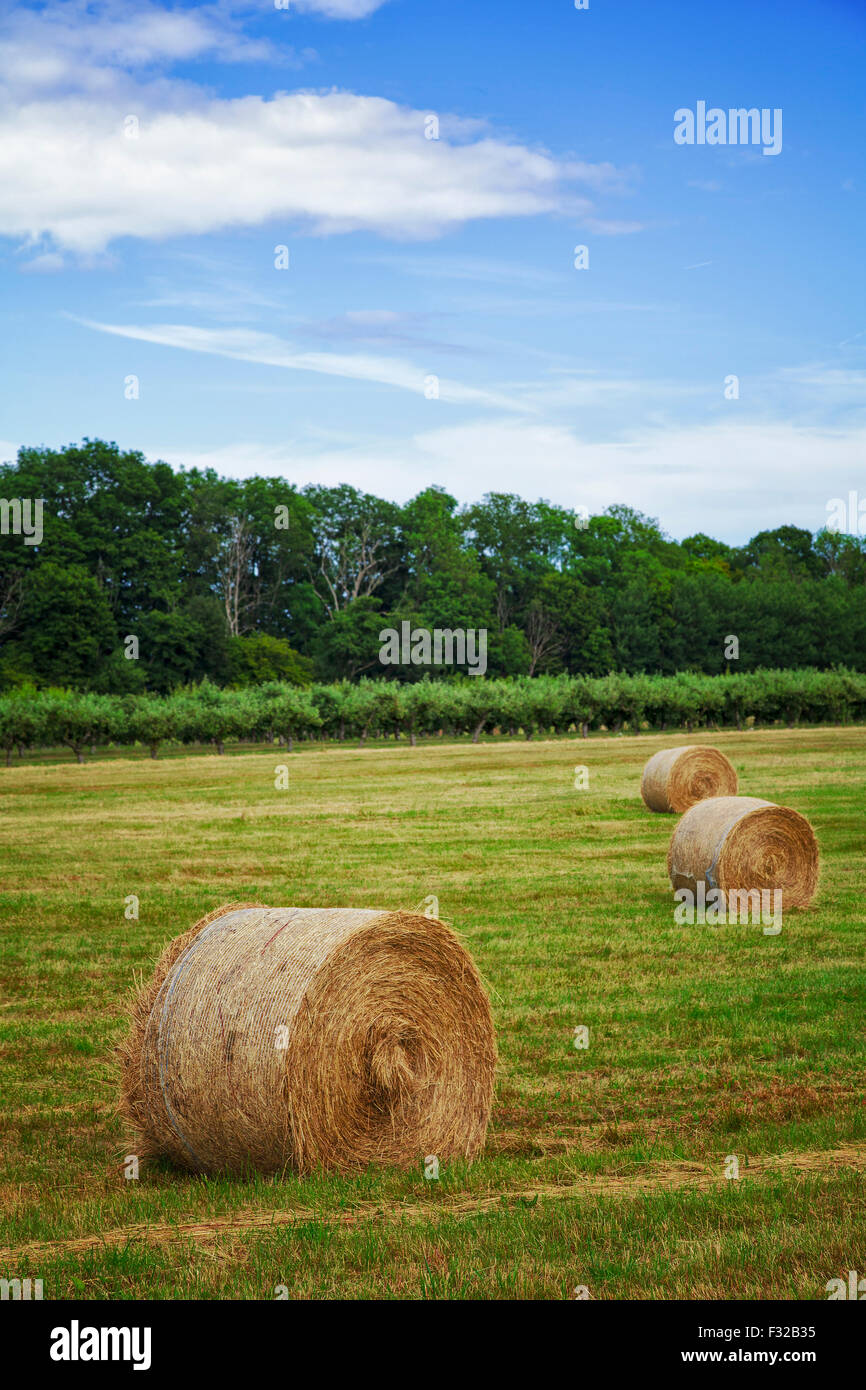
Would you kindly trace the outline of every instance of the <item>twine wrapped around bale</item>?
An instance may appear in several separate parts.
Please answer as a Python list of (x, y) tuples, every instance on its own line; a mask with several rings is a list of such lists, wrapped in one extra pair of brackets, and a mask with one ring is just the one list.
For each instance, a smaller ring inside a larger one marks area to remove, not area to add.
[(426, 1156), (474, 1158), (483, 1147), (492, 1100), (496, 1047), (489, 1003), (474, 962), (455, 934), (439, 921), (411, 913), (358, 909), (278, 908), (232, 903), (215, 911), (168, 945), (134, 1004), (130, 1035), (121, 1050), (122, 1112), (137, 1132), (141, 1157), (163, 1156), (194, 1171), (241, 1173), (322, 1168), (351, 1172), (376, 1164), (410, 1167)]
[(726, 757), (716, 749), (708, 746), (689, 745), (659, 751), (649, 759), (644, 769), (641, 784), (641, 794), (647, 808), (655, 812), (683, 812), (698, 802), (710, 797), (736, 795), (738, 787), (736, 771)]
[(808, 820), (795, 810), (756, 798), (729, 796), (700, 801), (685, 813), (673, 833), (668, 854), (668, 869), (673, 890), (684, 888), (694, 893), (700, 880), (709, 888), (716, 888), (726, 894), (733, 890), (781, 890), (783, 908), (808, 906), (817, 888), (819, 860), (817, 842)]

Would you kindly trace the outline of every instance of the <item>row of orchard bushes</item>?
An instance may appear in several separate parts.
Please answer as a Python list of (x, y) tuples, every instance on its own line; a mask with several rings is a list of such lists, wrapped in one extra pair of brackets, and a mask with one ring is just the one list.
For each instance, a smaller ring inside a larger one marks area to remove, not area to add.
[(100, 745), (145, 746), (154, 758), (165, 743), (214, 745), (221, 754), (227, 741), (283, 741), (291, 748), (295, 740), (309, 738), (342, 739), (404, 735), (414, 744), (418, 737), (443, 732), (449, 735), (492, 733), (587, 733), (593, 729), (619, 730), (742, 727), (747, 723), (841, 723), (866, 720), (866, 674), (840, 668), (831, 670), (769, 670), (717, 676), (683, 673), (673, 676), (611, 674), (602, 678), (565, 676), (493, 680), (475, 678), (407, 684), (370, 680), (300, 688), (275, 682), (239, 690), (226, 690), (205, 682), (164, 697), (148, 695), (116, 696), (53, 690), (24, 690), (0, 697), (0, 743), (10, 764), (12, 751), (65, 745), (82, 761), (87, 748)]

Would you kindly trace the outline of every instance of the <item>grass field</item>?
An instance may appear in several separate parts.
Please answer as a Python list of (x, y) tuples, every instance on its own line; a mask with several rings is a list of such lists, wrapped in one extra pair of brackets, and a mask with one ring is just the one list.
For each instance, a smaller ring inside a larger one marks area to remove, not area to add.
[[(789, 804), (810, 817), (821, 847), (821, 881), (811, 910), (787, 914), (781, 936), (764, 936), (759, 926), (677, 926), (664, 860), (675, 817), (648, 814), (637, 793), (643, 762), (657, 748), (696, 739), (656, 736), (375, 747), (87, 761), (84, 766), (50, 758), (0, 771), (0, 1074), (2, 1078), (0, 1277), (43, 1278), (45, 1298), (273, 1298), (279, 1284), (294, 1298), (572, 1298), (581, 1286), (594, 1298), (825, 1298), (827, 1280), (866, 1266), (863, 1202), (866, 1179), (864, 935), (866, 728), (726, 732), (712, 738), (738, 768), (741, 792)], [(474, 1167), (443, 1167), (440, 1182), (426, 1182), (423, 1171), (244, 1182), (196, 1178), (161, 1168), (125, 1181), (112, 1049), (125, 1030), (124, 1012), (133, 974), (147, 973), (162, 944), (224, 901), (243, 899), (278, 905), (418, 907), (429, 894), (469, 946), (491, 990), (500, 1048), (499, 1080), (486, 1152)], [(275, 790), (274, 769), (288, 762), (290, 789)], [(589, 767), (589, 790), (574, 788), (576, 764)], [(124, 901), (140, 898), (140, 920), (125, 920)], [(739, 1180), (724, 1178), (729, 1155), (739, 1158)], [(578, 1025), (589, 1028), (589, 1048), (573, 1046)]]

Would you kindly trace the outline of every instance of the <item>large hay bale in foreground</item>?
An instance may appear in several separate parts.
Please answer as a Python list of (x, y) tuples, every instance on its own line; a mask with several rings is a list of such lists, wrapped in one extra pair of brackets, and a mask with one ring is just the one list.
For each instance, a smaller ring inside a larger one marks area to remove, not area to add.
[(439, 921), (411, 913), (353, 909), (277, 908), (246, 904), (221, 907), (168, 945), (135, 1003), (130, 1036), (122, 1050), (122, 1111), (138, 1133), (141, 1157), (164, 1156), (194, 1171), (232, 1172), (328, 1169), (359, 1172), (372, 1163), (409, 1167), (427, 1156), (473, 1158), (483, 1146), (491, 1106), (496, 1055), (490, 1006), (476, 967), (456, 935)]
[(696, 893), (698, 880), (703, 880), (707, 888), (718, 888), (725, 894), (733, 889), (781, 889), (783, 909), (808, 906), (817, 888), (819, 859), (816, 838), (808, 820), (797, 811), (756, 798), (729, 796), (700, 801), (685, 813), (673, 833), (668, 854), (668, 869), (674, 890), (684, 888)]
[(708, 746), (689, 745), (659, 751), (649, 759), (644, 769), (641, 784), (641, 795), (648, 808), (656, 812), (683, 812), (699, 801), (711, 797), (736, 795), (738, 787), (737, 774), (728, 759), (716, 749)]

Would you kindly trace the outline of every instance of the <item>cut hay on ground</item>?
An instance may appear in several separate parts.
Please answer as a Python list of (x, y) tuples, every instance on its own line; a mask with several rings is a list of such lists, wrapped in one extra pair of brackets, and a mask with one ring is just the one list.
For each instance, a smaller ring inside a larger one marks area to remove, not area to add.
[(672, 835), (668, 856), (668, 869), (674, 890), (684, 888), (696, 893), (698, 880), (725, 893), (734, 889), (781, 889), (783, 909), (808, 906), (817, 888), (819, 860), (817, 842), (808, 820), (796, 811), (754, 797), (717, 797), (698, 803), (685, 813)]
[(687, 745), (681, 747), (662, 750), (651, 757), (644, 768), (641, 784), (641, 795), (648, 808), (655, 812), (683, 812), (698, 802), (710, 797), (736, 795), (738, 787), (737, 774), (728, 759), (716, 749), (708, 746)]
[(439, 921), (410, 913), (358, 909), (276, 908), (245, 904), (223, 906), (165, 947), (152, 979), (135, 1000), (130, 1036), (122, 1050), (122, 1111), (136, 1132), (141, 1157), (163, 1156), (194, 1171), (240, 1173), (322, 1168), (356, 1173), (371, 1164), (413, 1166), (428, 1156), (474, 1158), (483, 1146), (491, 1106), (496, 1052), (489, 1002), (472, 959), (455, 934)]

